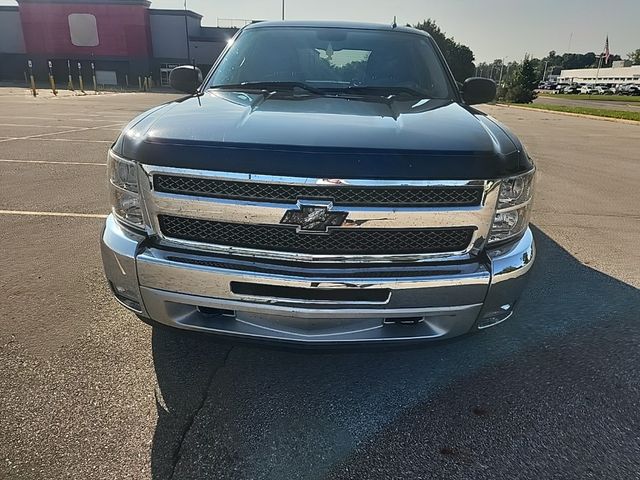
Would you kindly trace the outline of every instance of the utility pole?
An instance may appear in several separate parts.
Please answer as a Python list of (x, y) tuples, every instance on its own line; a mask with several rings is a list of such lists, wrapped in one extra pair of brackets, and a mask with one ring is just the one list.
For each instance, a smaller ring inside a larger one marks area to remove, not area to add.
[(547, 61), (545, 61), (545, 66), (542, 78), (543, 83), (545, 81), (547, 68), (549, 62)]
[(284, 22), (285, 18), (285, 0), (282, 0), (282, 19)]
[(189, 64), (191, 63), (190, 46), (189, 38), (188, 21), (187, 0), (184, 0), (184, 7), (185, 29), (186, 40), (187, 54), (187, 63)]

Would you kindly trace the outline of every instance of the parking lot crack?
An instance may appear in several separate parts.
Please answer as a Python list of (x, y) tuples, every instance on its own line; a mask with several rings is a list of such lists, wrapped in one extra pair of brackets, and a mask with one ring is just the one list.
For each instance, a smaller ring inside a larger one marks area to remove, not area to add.
[(226, 365), (233, 347), (231, 347), (225, 354), (221, 363), (218, 367), (213, 369), (207, 381), (207, 384), (201, 399), (199, 403), (188, 418), (184, 427), (180, 435), (179, 441), (172, 458), (171, 473), (169, 477), (170, 480), (174, 478), (177, 466), (180, 461), (182, 454), (182, 448), (187, 436), (191, 430), (194, 424), (196, 419), (203, 408), (209, 395), (210, 390), (217, 375)]

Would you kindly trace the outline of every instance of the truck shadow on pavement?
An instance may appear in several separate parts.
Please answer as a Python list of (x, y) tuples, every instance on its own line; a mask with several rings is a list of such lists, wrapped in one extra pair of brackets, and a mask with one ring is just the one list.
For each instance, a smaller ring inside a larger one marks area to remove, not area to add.
[(404, 349), (317, 353), (222, 343), (211, 337), (154, 328), (152, 344), (158, 387), (156, 394), (158, 418), (152, 449), (151, 467), (154, 479), (255, 478), (285, 479), (302, 478), (511, 478), (535, 477), (548, 478), (557, 473), (564, 477), (631, 478), (640, 429), (636, 406), (640, 381), (639, 290), (582, 264), (537, 228), (538, 256), (529, 287), (513, 318), (502, 325), (461, 339)]

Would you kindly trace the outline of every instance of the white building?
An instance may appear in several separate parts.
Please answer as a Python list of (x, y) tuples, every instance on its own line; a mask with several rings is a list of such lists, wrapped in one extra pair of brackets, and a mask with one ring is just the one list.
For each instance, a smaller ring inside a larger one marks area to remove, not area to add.
[(597, 84), (626, 84), (631, 83), (636, 84), (640, 84), (640, 64), (628, 67), (608, 68), (600, 68), (599, 73), (597, 68), (581, 69), (575, 69), (563, 70), (559, 76), (558, 83)]

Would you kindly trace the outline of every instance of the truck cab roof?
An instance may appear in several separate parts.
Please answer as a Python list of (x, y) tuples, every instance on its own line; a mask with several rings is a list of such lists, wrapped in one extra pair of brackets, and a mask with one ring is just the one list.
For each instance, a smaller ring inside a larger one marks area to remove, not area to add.
[(336, 21), (318, 21), (296, 20), (290, 21), (259, 21), (250, 24), (243, 28), (246, 30), (260, 28), (289, 27), (316, 28), (340, 28), (349, 29), (372, 30), (395, 31), (418, 34), (431, 37), (428, 33), (414, 28), (399, 25), (394, 27), (391, 23), (387, 24), (360, 22)]

